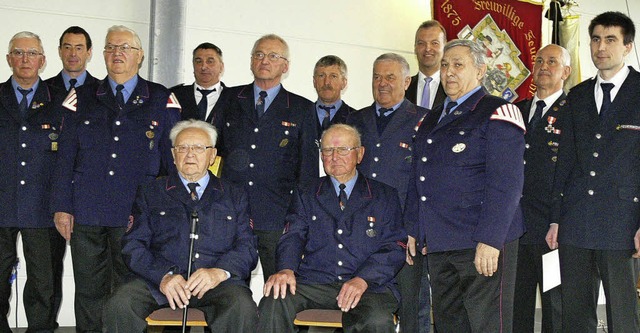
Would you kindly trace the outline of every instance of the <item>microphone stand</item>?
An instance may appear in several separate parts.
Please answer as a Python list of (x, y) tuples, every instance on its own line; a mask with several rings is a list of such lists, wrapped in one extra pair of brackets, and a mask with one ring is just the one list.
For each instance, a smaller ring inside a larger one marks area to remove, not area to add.
[[(191, 212), (191, 222), (190, 239), (189, 258), (187, 274), (187, 280), (189, 279), (192, 272), (193, 254), (194, 246), (194, 242), (198, 237), (197, 232), (197, 224), (199, 219), (197, 211)], [(183, 308), (182, 329), (182, 333), (186, 333), (186, 328), (188, 311), (188, 307), (186, 304)]]

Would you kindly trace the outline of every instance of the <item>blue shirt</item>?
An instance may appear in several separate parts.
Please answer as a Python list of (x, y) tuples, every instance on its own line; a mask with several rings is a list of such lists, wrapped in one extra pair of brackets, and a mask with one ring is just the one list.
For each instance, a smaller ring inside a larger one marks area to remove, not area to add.
[[(391, 111), (391, 113), (395, 112), (404, 101), (404, 99), (403, 99), (398, 103), (396, 104), (392, 107), (393, 111)], [(379, 117), (380, 116), (380, 112), (379, 110), (383, 107), (376, 102), (375, 105), (376, 113)]]
[[(85, 81), (87, 76), (87, 72), (86, 70), (82, 72), (82, 74), (75, 78), (77, 82), (76, 81), (75, 87), (78, 87), (84, 84)], [(61, 73), (65, 87), (67, 91), (70, 89), (70, 85), (69, 80), (72, 79), (70, 75), (64, 71), (61, 71)]]
[(323, 120), (326, 116), (326, 112), (325, 110), (320, 108), (319, 106), (321, 105), (326, 106), (334, 106), (334, 108), (330, 109), (330, 116), (329, 120), (333, 119), (333, 118), (337, 112), (341, 107), (343, 103), (341, 99), (338, 99), (335, 104), (330, 105), (326, 105), (324, 104), (319, 101), (316, 102), (316, 109), (320, 125), (322, 125)]
[[(196, 190), (198, 197), (198, 198), (202, 198), (204, 191), (207, 186), (210, 179), (210, 175), (206, 171), (205, 176), (194, 182), (199, 184), (196, 188)], [(187, 180), (178, 172), (179, 177), (183, 184), (187, 190), (189, 194), (192, 191), (188, 188), (187, 184), (192, 182)]]
[[(34, 89), (32, 91), (27, 94), (27, 109), (29, 108), (32, 100), (38, 87), (40, 79), (38, 78), (32, 86), (26, 90), (30, 89)], [(11, 83), (15, 93), (18, 104), (22, 101), (23, 95), (20, 91), (18, 91), (19, 84), (15, 81), (14, 77), (12, 75), (11, 79)]]
[[(353, 177), (345, 183), (345, 191), (347, 195), (347, 198), (349, 198), (352, 191), (355, 185), (357, 179), (359, 175), (359, 174), (356, 168), (356, 173), (354, 177)], [(340, 190), (339, 185), (342, 184), (335, 179), (336, 178), (330, 177), (334, 187), (334, 189), (336, 192), (336, 196), (339, 196)]]
[[(134, 77), (127, 81), (123, 83), (124, 88), (123, 91), (122, 89), (125, 105), (128, 100), (137, 85), (138, 81), (138, 75), (134, 75)], [(116, 87), (118, 84), (109, 77), (108, 80), (110, 86), (115, 97), (116, 91)]]
[[(265, 98), (264, 107), (265, 112), (266, 112), (270, 105), (279, 92), (281, 88), (281, 84), (278, 84), (278, 85), (274, 87), (267, 90), (266, 89), (267, 94), (267, 97)], [(254, 95), (254, 105), (256, 105), (258, 100), (260, 91), (264, 91), (254, 83), (253, 85)]]

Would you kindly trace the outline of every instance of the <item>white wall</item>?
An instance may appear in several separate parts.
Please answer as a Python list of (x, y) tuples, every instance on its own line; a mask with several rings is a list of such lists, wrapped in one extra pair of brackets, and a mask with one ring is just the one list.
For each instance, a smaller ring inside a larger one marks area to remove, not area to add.
[[(287, 89), (315, 101), (316, 96), (312, 86), (312, 70), (317, 59), (326, 54), (336, 54), (345, 60), (349, 68), (349, 84), (343, 96), (346, 102), (358, 109), (372, 103), (370, 86), (372, 61), (383, 52), (396, 52), (405, 56), (411, 65), (413, 73), (418, 69), (412, 52), (414, 32), (419, 23), (431, 17), (431, 0), (395, 0), (391, 1), (369, 0), (333, 0), (315, 1), (281, 0), (264, 1), (258, 0), (187, 0), (187, 33), (184, 45), (175, 45), (176, 52), (185, 52), (184, 74), (175, 81), (193, 82), (190, 60), (192, 48), (204, 41), (211, 41), (223, 50), (226, 70), (222, 79), (228, 85), (246, 84), (252, 80), (249, 68), (249, 53), (254, 41), (263, 34), (276, 33), (288, 40), (291, 51), (290, 71), (283, 83)], [(138, 31), (146, 50), (149, 43), (149, 2), (140, 0), (82, 1), (56, 0), (34, 0), (27, 2), (0, 0), (0, 15), (3, 19), (3, 27), (0, 31), (0, 45), (7, 43), (14, 33), (24, 30), (32, 31), (40, 35), (43, 41), (48, 63), (41, 76), (47, 78), (55, 75), (61, 68), (57, 52), (59, 34), (70, 25), (81, 25), (91, 34), (94, 44), (94, 55), (87, 69), (100, 79), (106, 75), (102, 54), (106, 29), (112, 25), (121, 23)], [(613, 0), (603, 1), (579, 0), (582, 4), (574, 11), (582, 16), (581, 35), (584, 41), (581, 46), (582, 75), (587, 77), (595, 74), (588, 52), (587, 27), (590, 19), (599, 13), (608, 10), (627, 11), (627, 1), (635, 23), (640, 25), (640, 6), (637, 0)], [(59, 319), (61, 326), (73, 326), (73, 281), (69, 254), (65, 260), (65, 280), (64, 299)], [(252, 288), (257, 300), (261, 292), (261, 273), (257, 269)], [(12, 74), (8, 66), (0, 66), (0, 83)], [(26, 326), (23, 307), (18, 306), (19, 326)], [(25, 280), (23, 264), (18, 281), (20, 290)], [(633, 53), (627, 61), (639, 69), (638, 61)], [(148, 77), (146, 60), (141, 69), (141, 76)], [(10, 315), (10, 323), (14, 323), (14, 311)]]

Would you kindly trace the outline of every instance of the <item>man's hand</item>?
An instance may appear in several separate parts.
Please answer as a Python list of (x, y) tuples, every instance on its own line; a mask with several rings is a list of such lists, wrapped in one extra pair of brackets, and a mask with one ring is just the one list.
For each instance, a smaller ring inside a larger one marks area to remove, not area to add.
[(414, 265), (413, 258), (414, 256), (415, 258), (416, 252), (416, 241), (414, 237), (408, 236), (407, 246), (406, 253), (406, 263), (410, 265)]
[(74, 218), (71, 214), (63, 212), (54, 212), (54, 220), (55, 226), (57, 230), (65, 240), (69, 241), (71, 237), (71, 233), (73, 232)]
[(361, 297), (368, 287), (367, 282), (363, 279), (359, 277), (355, 277), (345, 283), (344, 283), (337, 297), (337, 303), (343, 312), (347, 312), (351, 309), (355, 308), (359, 302)]
[(169, 304), (172, 310), (176, 310), (176, 306), (183, 309), (185, 305), (188, 305), (191, 295), (190, 291), (186, 287), (186, 282), (182, 276), (178, 274), (166, 274), (163, 278), (160, 284), (160, 290), (167, 298)]
[(476, 269), (478, 273), (488, 277), (492, 276), (494, 272), (498, 269), (498, 261), (500, 250), (486, 244), (482, 243), (478, 243), (475, 256), (474, 262)]
[(273, 289), (273, 295), (274, 299), (278, 299), (279, 295), (283, 300), (286, 296), (287, 290), (287, 286), (289, 286), (290, 293), (295, 296), (296, 286), (296, 280), (295, 275), (293, 271), (289, 269), (284, 269), (270, 276), (265, 284), (263, 288), (264, 297), (268, 297)]
[(634, 237), (634, 242), (636, 251), (633, 255), (633, 258), (640, 258), (640, 230), (639, 228)]
[[(554, 223), (552, 224), (551, 224), (545, 239), (548, 245), (551, 250), (554, 250), (558, 248), (558, 244), (557, 240), (558, 234), (558, 224)], [(638, 249), (638, 245), (636, 242), (636, 249)], [(638, 235), (636, 232), (636, 237), (638, 237)]]
[(200, 268), (194, 272), (186, 283), (185, 288), (191, 292), (191, 294), (197, 296), (198, 300), (202, 298), (206, 292), (218, 286), (219, 284), (227, 279), (227, 276), (224, 270), (217, 268)]

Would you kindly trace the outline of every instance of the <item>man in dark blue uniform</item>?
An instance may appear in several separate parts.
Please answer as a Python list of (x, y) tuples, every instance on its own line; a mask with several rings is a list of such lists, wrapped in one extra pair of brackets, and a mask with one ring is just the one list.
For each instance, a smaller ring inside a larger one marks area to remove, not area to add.
[(133, 30), (122, 26), (113, 26), (107, 33), (104, 55), (108, 76), (98, 84), (82, 86), (71, 92), (62, 105), (74, 113), (74, 120), (66, 122), (60, 137), (59, 155), (54, 176), (52, 206), (56, 228), (65, 239), (70, 240), (75, 284), (75, 304), (76, 326), (79, 331), (99, 332), (102, 328), (101, 314), (104, 303), (127, 269), (122, 260), (120, 252), (120, 241), (128, 222), (137, 186), (153, 179), (163, 171), (173, 168), (168, 130), (179, 120), (179, 105), (165, 87), (142, 79), (137, 74), (144, 55), (139, 38)]
[[(188, 120), (177, 123), (170, 134), (177, 171), (142, 186), (137, 194), (127, 232), (123, 238), (123, 260), (134, 274), (113, 296), (106, 305), (104, 332), (144, 332), (146, 327), (145, 318), (156, 309), (163, 307), (182, 308), (186, 306), (203, 309), (208, 324), (213, 332), (254, 332), (257, 319), (257, 309), (246, 281), (258, 260), (255, 237), (251, 230), (247, 196), (243, 188), (217, 178), (206, 169), (215, 161), (217, 134), (213, 126), (205, 121)], [(190, 249), (190, 235), (193, 215), (197, 218), (193, 252), (192, 275), (187, 278)]]
[(212, 124), (216, 123), (215, 116), (221, 112), (227, 105), (227, 101), (229, 94), (229, 89), (220, 79), (224, 71), (224, 64), (221, 49), (209, 42), (199, 44), (194, 50), (192, 62), (195, 80), (194, 84), (186, 85), (180, 85), (170, 88), (177, 98), (182, 108), (182, 119), (197, 119), (206, 121)]
[(640, 253), (640, 167), (639, 159), (640, 141), (638, 135), (640, 128), (639, 95), (640, 73), (625, 64), (624, 58), (634, 49), (635, 27), (630, 18), (619, 12), (606, 12), (594, 17), (589, 26), (591, 58), (599, 73), (596, 77), (585, 81), (571, 89), (567, 97), (564, 130), (560, 142), (553, 197), (555, 208), (553, 220), (546, 239), (550, 247), (559, 249), (563, 306), (563, 332), (595, 332), (598, 325), (596, 309), (601, 282), (606, 296), (607, 330), (613, 332), (640, 332), (640, 324), (637, 305), (636, 284), (638, 280), (638, 260)]
[(315, 64), (313, 78), (313, 83), (318, 96), (315, 106), (317, 118), (317, 138), (319, 139), (323, 131), (333, 124), (346, 122), (348, 116), (355, 110), (342, 100), (341, 94), (347, 85), (347, 67), (345, 62), (340, 58), (334, 55), (328, 55), (319, 59)]
[(281, 83), (282, 76), (289, 70), (289, 50), (287, 44), (281, 37), (271, 34), (262, 37), (256, 41), (251, 53), (251, 69), (254, 76), (254, 82), (250, 84), (231, 88), (229, 106), (222, 111), (222, 116), (217, 118), (216, 124), (221, 136), (218, 146), (223, 160), (222, 178), (244, 186), (247, 191), (255, 228), (254, 232), (258, 237), (258, 248), (261, 264), (265, 279), (275, 272), (275, 248), (284, 227), (284, 220), (291, 198), (294, 185), (298, 182), (308, 182), (318, 177), (319, 167), (316, 139), (316, 124), (313, 103), (302, 97), (285, 90)]
[[(550, 251), (545, 239), (551, 220), (552, 201), (551, 195), (557, 160), (558, 145), (563, 128), (561, 113), (561, 108), (566, 104), (566, 96), (563, 91), (563, 84), (571, 73), (570, 56), (567, 50), (555, 44), (550, 44), (537, 51), (533, 69), (533, 79), (536, 86), (535, 96), (531, 99), (524, 100), (516, 104), (520, 110), (527, 125), (526, 141), (523, 196), (521, 202), (527, 232), (520, 238), (519, 243), (514, 306), (514, 332), (533, 332), (538, 285), (543, 290), (542, 256)], [(562, 332), (561, 309), (562, 303), (560, 287), (556, 287), (541, 294), (542, 312), (542, 333)]]
[(480, 85), (487, 69), (481, 45), (469, 40), (455, 40), (446, 44), (441, 65), (441, 80), (448, 96), (444, 108), (437, 108), (428, 114), (418, 131), (414, 147), (413, 162), (405, 212), (405, 224), (409, 228), (409, 249), (426, 246), (432, 290), (435, 329), (441, 332), (511, 332), (515, 275), (518, 245), (518, 238), (525, 232), (519, 205), (523, 182), (524, 124), (518, 108), (502, 99), (489, 95)]
[(301, 186), (295, 191), (292, 205), (286, 219), (287, 225), (277, 247), (277, 263), (278, 273), (270, 276), (264, 287), (264, 296), (260, 303), (259, 332), (294, 332), (293, 320), (297, 312), (307, 308), (338, 309), (343, 311), (343, 327), (345, 332), (393, 332), (393, 314), (398, 306), (398, 292), (395, 286), (394, 277), (404, 263), (404, 250), (402, 245), (406, 240), (406, 234), (402, 226), (397, 190), (387, 185), (367, 178), (356, 170), (356, 165), (362, 161), (365, 150), (361, 145), (360, 136), (355, 128), (340, 123), (330, 127), (322, 136), (322, 156), (326, 177), (317, 178), (314, 183)]
[(24, 288), (23, 299), (29, 332), (53, 332), (56, 327), (57, 308), (54, 303), (54, 263), (63, 260), (52, 251), (59, 246), (59, 240), (48, 207), (52, 174), (51, 166), (55, 163), (58, 147), (58, 137), (67, 113), (56, 107), (62, 100), (59, 93), (40, 79), (39, 72), (45, 63), (42, 43), (37, 35), (25, 31), (14, 35), (9, 43), (9, 52), (6, 57), (13, 74), (0, 88), (0, 171), (1, 176), (0, 207), (0, 332), (11, 332), (7, 318), (10, 309), (11, 281), (10, 277), (17, 260), (16, 245), (17, 236), (20, 231), (27, 268), (27, 278)]
[[(415, 134), (418, 124), (428, 110), (417, 106), (405, 99), (405, 91), (410, 83), (409, 65), (404, 57), (394, 53), (381, 54), (374, 62), (372, 80), (373, 104), (350, 115), (346, 123), (356, 127), (362, 134), (363, 145), (368, 151), (358, 168), (365, 176), (382, 182), (398, 190), (401, 207), (404, 207), (411, 167), (411, 153)], [(424, 257), (415, 253), (407, 258), (407, 263), (397, 276), (398, 284), (402, 299), (399, 312), (401, 329), (408, 332), (418, 332), (419, 295)]]
[(86, 69), (87, 64), (92, 56), (92, 41), (90, 36), (83, 28), (76, 26), (71, 26), (64, 31), (59, 39), (58, 53), (63, 65), (63, 69), (57, 75), (46, 80), (48, 85), (55, 86), (61, 90), (68, 91), (72, 88), (76, 88), (85, 84), (94, 84), (97, 80)]

